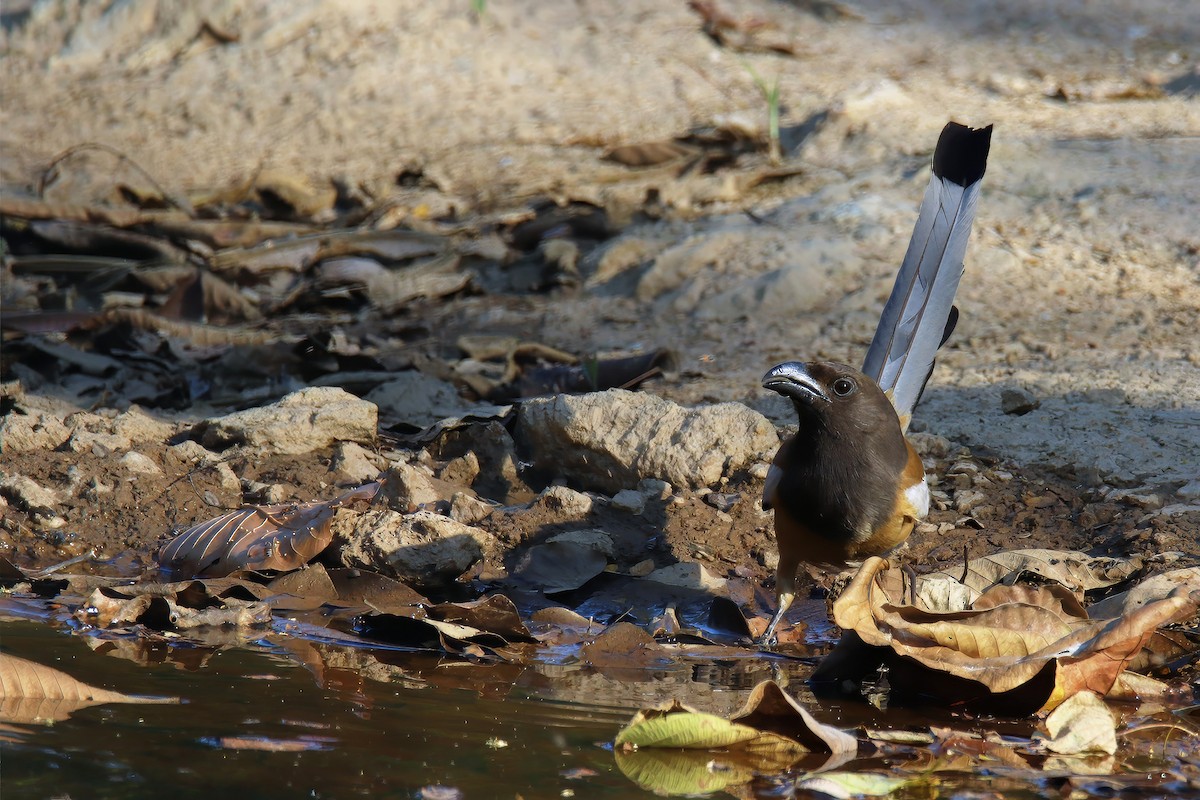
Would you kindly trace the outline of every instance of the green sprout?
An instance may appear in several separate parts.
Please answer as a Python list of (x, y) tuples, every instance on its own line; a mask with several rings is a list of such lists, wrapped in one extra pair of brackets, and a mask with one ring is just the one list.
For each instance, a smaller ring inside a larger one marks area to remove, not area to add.
[(742, 65), (751, 76), (767, 105), (768, 115), (768, 154), (772, 164), (778, 164), (781, 160), (780, 127), (780, 84), (778, 75), (770, 85), (760, 76), (748, 62), (743, 61)]

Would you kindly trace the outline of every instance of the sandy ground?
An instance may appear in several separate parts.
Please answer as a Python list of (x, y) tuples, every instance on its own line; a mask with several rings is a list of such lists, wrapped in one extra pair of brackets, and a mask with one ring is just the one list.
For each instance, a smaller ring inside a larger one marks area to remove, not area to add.
[[(649, 388), (686, 405), (739, 399), (786, 424), (788, 408), (757, 388), (765, 368), (788, 357), (859, 361), (910, 233), (936, 134), (948, 119), (996, 126), (986, 184), (959, 298), (962, 320), (931, 381), (914, 427), (950, 440), (951, 450), (926, 454), (932, 466), (948, 468), (966, 447), (974, 459), (1014, 477), (991, 485), (981, 520), (995, 547), (1012, 546), (1015, 535), (1083, 547), (1112, 541), (1195, 551), (1200, 508), (1200, 108), (1196, 97), (1200, 15), (1177, 2), (849, 2), (720, 2), (733, 20), (762, 22), (751, 39), (789, 52), (764, 52), (719, 45), (702, 31), (701, 17), (684, 2), (549, 3), (490, 0), (479, 17), (468, 2), (216, 2), (200, 5), (135, 0), (125, 3), (39, 2), (6, 6), (0, 40), (0, 178), (6, 191), (28, 191), (55, 154), (82, 142), (99, 141), (126, 153), (172, 191), (193, 192), (235, 185), (264, 166), (321, 180), (337, 176), (392, 204), (397, 222), (450, 212), (462, 217), (520, 207), (536, 198), (593, 202), (629, 225), (582, 260), (583, 289), (511, 300), (469, 296), (423, 312), (447, 338), (455, 331), (520, 332), (577, 353), (671, 346), (681, 355), (681, 377)], [(664, 170), (633, 170), (602, 158), (614, 146), (659, 140), (715, 124), (762, 130), (767, 109), (751, 72), (779, 85), (785, 128), (829, 116), (786, 157), (794, 176), (748, 188), (727, 173), (678, 177)], [(162, 500), (165, 483), (133, 508), (108, 507), (105, 529), (146, 530), (131, 546), (165, 534), (164, 526), (205, 515), (205, 506), (148, 518), (142, 505)], [(735, 549), (763, 550), (765, 520), (747, 509), (731, 518)], [(71, 454), (47, 454), (5, 467), (45, 478), (68, 468)], [(1004, 388), (1024, 388), (1042, 404), (1024, 417), (1005, 415), (998, 399)], [(276, 469), (301, 498), (318, 493), (310, 464)], [(79, 203), (106, 197), (97, 186), (50, 185), (45, 196)], [(933, 519), (943, 533), (977, 536), (952, 506)], [(711, 517), (679, 513), (681, 536), (711, 536)], [(808, 270), (801, 285), (770, 280), (795, 264)], [(656, 220), (633, 214), (655, 197)], [(1061, 506), (1038, 505), (1050, 485)]]

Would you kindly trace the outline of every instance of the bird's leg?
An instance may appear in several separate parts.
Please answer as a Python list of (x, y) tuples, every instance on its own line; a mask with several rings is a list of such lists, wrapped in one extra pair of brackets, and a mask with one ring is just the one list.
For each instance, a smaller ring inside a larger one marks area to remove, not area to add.
[(765, 644), (771, 644), (774, 640), (774, 635), (776, 628), (783, 618), (785, 613), (793, 602), (794, 598), (794, 592), (791, 591), (787, 592), (781, 592), (777, 594), (778, 602), (777, 610), (764, 634), (760, 639), (760, 643)]
[(779, 541), (779, 560), (776, 571), (776, 585), (777, 609), (767, 629), (759, 641), (763, 644), (768, 644), (774, 641), (774, 636), (776, 629), (795, 598), (796, 582), (796, 573), (801, 559), (798, 551), (794, 551), (785, 541)]

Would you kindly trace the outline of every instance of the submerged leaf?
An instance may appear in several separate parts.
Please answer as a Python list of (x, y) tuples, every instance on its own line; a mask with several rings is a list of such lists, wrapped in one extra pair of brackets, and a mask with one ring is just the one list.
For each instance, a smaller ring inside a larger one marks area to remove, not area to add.
[(823, 772), (806, 778), (799, 782), (796, 788), (836, 798), (871, 797), (888, 795), (911, 783), (913, 779), (888, 776), (876, 773), (856, 772)]
[(614, 756), (617, 766), (629, 779), (642, 788), (663, 795), (704, 795), (751, 781), (757, 772), (770, 772), (773, 765), (749, 758), (726, 753), (715, 759), (712, 753), (705, 751), (654, 749), (632, 751), (615, 749)]
[(11, 722), (57, 721), (65, 719), (74, 711), (94, 705), (109, 703), (141, 703), (145, 704), (178, 703), (178, 698), (134, 696), (90, 686), (56, 669), (5, 653), (0, 653), (0, 720)]

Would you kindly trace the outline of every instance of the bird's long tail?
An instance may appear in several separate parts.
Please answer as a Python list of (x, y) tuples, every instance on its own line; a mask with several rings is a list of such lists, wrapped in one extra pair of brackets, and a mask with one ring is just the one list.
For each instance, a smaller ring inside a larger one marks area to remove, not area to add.
[(953, 302), (964, 267), (963, 261), (976, 209), (990, 145), (992, 125), (976, 130), (950, 121), (943, 129), (933, 156), (932, 176), (927, 188), (910, 244), (864, 361), (863, 372), (875, 380), (891, 398), (905, 429), (932, 370), (936, 353), (953, 328), (958, 316)]

